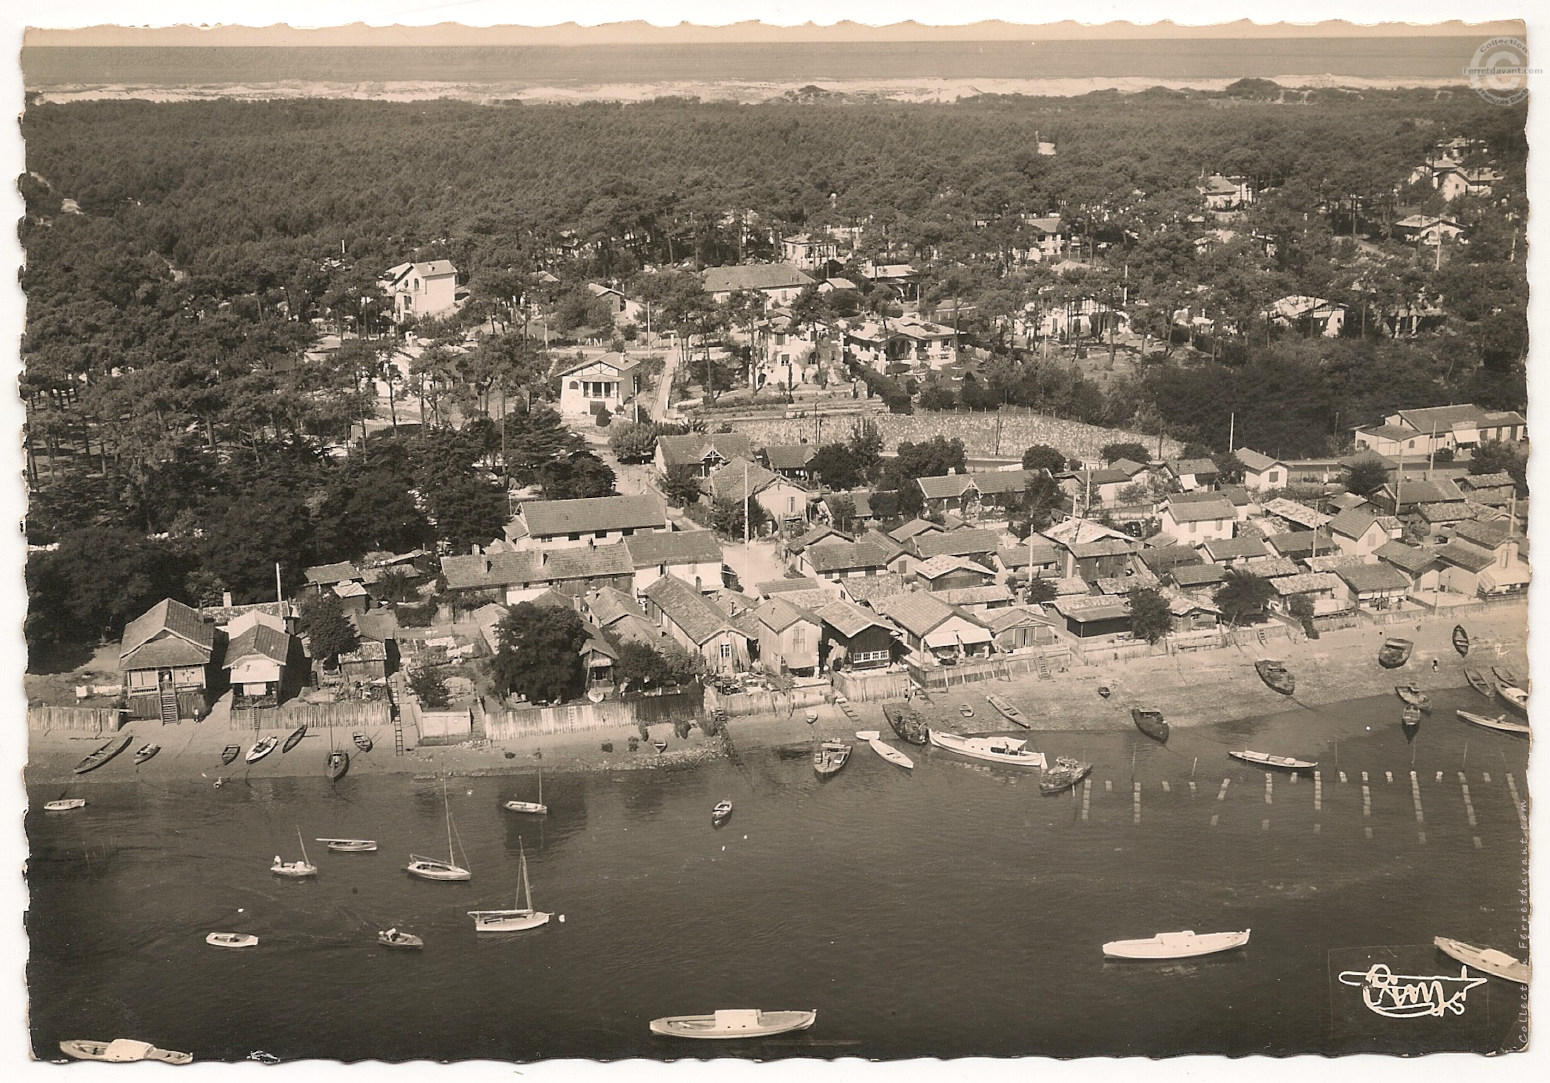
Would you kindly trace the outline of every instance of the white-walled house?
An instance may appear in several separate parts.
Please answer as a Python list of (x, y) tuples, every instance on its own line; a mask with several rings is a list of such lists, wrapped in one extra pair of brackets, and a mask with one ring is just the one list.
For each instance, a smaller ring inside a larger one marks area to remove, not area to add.
[(1224, 498), (1219, 500), (1192, 501), (1177, 503), (1170, 501), (1164, 506), (1160, 516), (1160, 530), (1185, 544), (1193, 545), (1206, 541), (1229, 539), (1233, 536), (1237, 521), (1237, 510), (1231, 502)]
[(561, 415), (570, 418), (583, 418), (606, 409), (611, 414), (620, 412), (634, 397), (639, 389), (638, 363), (616, 352), (575, 362), (559, 370), (560, 391), (559, 404)]
[(1234, 453), (1245, 468), (1244, 477), (1244, 487), (1252, 492), (1264, 492), (1283, 488), (1288, 484), (1289, 474), (1286, 464), (1282, 461), (1243, 446)]
[(393, 318), (400, 323), (410, 319), (437, 318), (452, 314), (456, 305), (456, 268), (448, 259), (425, 262), (400, 264), (388, 270), (379, 281), (379, 285), (393, 304)]

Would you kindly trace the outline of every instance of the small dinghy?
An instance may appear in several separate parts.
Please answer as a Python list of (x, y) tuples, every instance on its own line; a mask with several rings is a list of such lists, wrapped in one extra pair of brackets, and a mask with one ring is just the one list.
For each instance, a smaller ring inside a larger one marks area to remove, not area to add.
[(1195, 957), (1236, 949), (1247, 944), (1251, 931), (1199, 934), (1191, 930), (1176, 932), (1160, 933), (1150, 938), (1109, 942), (1103, 945), (1104, 955), (1111, 958), (1126, 959), (1173, 959)]
[(87, 773), (100, 767), (124, 751), (132, 742), (134, 738), (130, 735), (123, 736), (109, 740), (78, 762), (73, 769), (73, 773), (80, 774)]
[(507, 800), (502, 806), (511, 812), (539, 815), (546, 815), (548, 811), (547, 805), (543, 803), (542, 794), (542, 775), (541, 770), (538, 772), (537, 801)]
[(1378, 661), (1381, 667), (1390, 669), (1403, 667), (1412, 655), (1414, 643), (1410, 640), (1396, 637), (1387, 639), (1379, 650)]
[(1046, 768), (1038, 782), (1041, 793), (1048, 795), (1061, 793), (1074, 786), (1091, 771), (1092, 763), (1065, 756), (1057, 756), (1052, 766)]
[(296, 747), (305, 736), (308, 728), (306, 724), (302, 724), (287, 737), (281, 749), (282, 754), (287, 753)]
[(1494, 698), (1494, 687), (1477, 668), (1465, 667), (1464, 672), (1466, 679), (1472, 688), (1488, 698)]
[(815, 724), (818, 719), (818, 713), (814, 710), (806, 710), (804, 717), (807, 724), (811, 725)]
[(221, 761), (223, 766), (231, 764), (237, 757), (241, 753), (241, 749), (239, 745), (232, 744), (225, 747), (221, 755)]
[(900, 751), (885, 743), (876, 736), (868, 741), (869, 746), (881, 757), (886, 761), (894, 765), (907, 769), (913, 769), (914, 764), (912, 759)]
[(1106, 685), (1100, 685), (1097, 689), (1097, 694), (1104, 699), (1108, 699), (1112, 693), (1110, 687)]
[(55, 800), (47, 802), (43, 805), (43, 810), (49, 812), (61, 812), (74, 810), (84, 807), (87, 803), (85, 799), (73, 798)]
[(1132, 708), (1131, 712), (1134, 723), (1143, 734), (1165, 744), (1171, 731), (1161, 711), (1150, 708)]
[(959, 704), (959, 713), (964, 717), (968, 718), (973, 717), (974, 711), (972, 707), (966, 703)]
[(424, 946), (423, 939), (416, 935), (392, 928), (377, 932), (377, 943), (382, 946), (400, 950), (421, 950)]
[(301, 846), (302, 858), (298, 861), (284, 862), (279, 855), (275, 856), (270, 870), (273, 874), (289, 878), (297, 879), (317, 876), (318, 871), (316, 866), (309, 862), (298, 828), (298, 841)]
[(739, 1010), (719, 1010), (710, 1015), (692, 1015), (664, 1017), (651, 1020), (649, 1027), (652, 1033), (664, 1036), (700, 1039), (731, 1039), (764, 1037), (808, 1029), (816, 1021), (816, 1010), (798, 1011)]
[(1529, 983), (1531, 965), (1496, 949), (1478, 947), (1445, 937), (1436, 937), (1433, 942), (1437, 948), (1450, 957), (1489, 975), (1524, 985)]
[(373, 742), (369, 736), (364, 733), (357, 732), (352, 735), (353, 742), (361, 753), (365, 753), (370, 752), (374, 747)]
[(931, 745), (975, 759), (1016, 767), (1045, 768), (1045, 758), (1042, 753), (1026, 750), (1026, 741), (1003, 737), (970, 738), (942, 731), (929, 730), (929, 738)]
[(258, 762), (273, 752), (279, 743), (277, 738), (269, 737), (260, 740), (254, 744), (245, 757), (246, 762), (250, 764)]
[(329, 753), (326, 762), (325, 771), (330, 781), (336, 781), (344, 776), (348, 772), (350, 761), (349, 754), (342, 750), (336, 750)]
[(1470, 648), (1470, 639), (1467, 632), (1462, 625), (1455, 625), (1452, 631), (1451, 638), (1454, 647), (1461, 657), (1467, 656)]
[(1266, 685), (1279, 694), (1290, 696), (1295, 692), (1295, 678), (1281, 661), (1270, 659), (1262, 659), (1255, 662), (1256, 670)]
[(1029, 728), (1029, 724), (1019, 709), (1001, 697), (994, 694), (987, 694), (986, 699), (995, 709), (1010, 721), (1024, 728)]
[(1402, 710), (1402, 726), (1409, 730), (1419, 726), (1423, 713), (1419, 707), (1407, 704)]
[(713, 807), (712, 814), (713, 825), (719, 825), (724, 822), (731, 816), (733, 809), (732, 801), (724, 800), (719, 802)]
[(1473, 724), (1498, 731), (1524, 735), (1530, 734), (1530, 727), (1525, 723), (1509, 721), (1505, 714), (1493, 718), (1488, 716), (1462, 710), (1454, 711), (1458, 717)]
[(192, 1055), (185, 1052), (160, 1049), (142, 1041), (121, 1038), (108, 1042), (89, 1040), (66, 1040), (59, 1043), (60, 1049), (69, 1056), (77, 1059), (119, 1063), (125, 1062), (154, 1061), (176, 1065), (186, 1065), (193, 1061)]
[(161, 749), (160, 745), (151, 743), (147, 743), (137, 750), (134, 755), (135, 764), (140, 764), (145, 762), (154, 757)]
[(837, 741), (825, 741), (813, 753), (813, 766), (816, 773), (822, 777), (832, 776), (842, 769), (848, 761), (852, 746)]
[(376, 840), (365, 839), (319, 838), (314, 841), (325, 843), (329, 852), (340, 853), (363, 853), (374, 852), (378, 849)]
[(663, 740), (655, 740), (651, 742), (653, 747), (659, 754), (664, 752), (667, 746), (667, 742)]
[(212, 932), (207, 935), (206, 943), (213, 946), (228, 948), (243, 948), (257, 946), (259, 938), (255, 935), (232, 932)]
[(854, 732), (857, 739), (863, 741), (869, 741), (879, 739), (881, 735), (879, 730), (858, 730)]
[(1497, 687), (1498, 695), (1513, 709), (1526, 715), (1528, 710), (1529, 694), (1522, 689), (1508, 684), (1502, 684)]
[(1317, 767), (1317, 761), (1308, 761), (1290, 757), (1278, 756), (1250, 750), (1229, 751), (1229, 756), (1242, 761), (1260, 766), (1275, 767), (1296, 770), (1312, 769)]
[(1522, 683), (1512, 668), (1507, 666), (1492, 666), (1492, 673), (1499, 682), (1516, 687), (1522, 687)]
[(1412, 684), (1395, 686), (1395, 691), (1401, 700), (1407, 704), (1418, 708), (1422, 711), (1427, 713), (1431, 712), (1431, 702), (1429, 696), (1421, 692)]

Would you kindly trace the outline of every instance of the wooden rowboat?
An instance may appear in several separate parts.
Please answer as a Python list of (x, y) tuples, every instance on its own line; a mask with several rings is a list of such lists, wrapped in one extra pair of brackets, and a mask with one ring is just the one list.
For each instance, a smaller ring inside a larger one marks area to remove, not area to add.
[(1146, 708), (1132, 708), (1131, 712), (1134, 723), (1141, 732), (1152, 739), (1165, 743), (1169, 736), (1169, 727), (1162, 713), (1156, 709)]
[(287, 737), (281, 749), (282, 754), (287, 753), (293, 749), (305, 736), (308, 728), (306, 724), (302, 724)]
[(222, 766), (231, 764), (241, 752), (240, 745), (226, 745), (221, 755)]
[(1410, 659), (1414, 645), (1411, 640), (1400, 638), (1389, 638), (1384, 643), (1378, 654), (1378, 661), (1381, 667), (1392, 669), (1401, 667)]
[(1019, 709), (1001, 697), (993, 694), (987, 694), (986, 699), (995, 709), (1010, 721), (1024, 728), (1029, 728), (1029, 724)]
[(423, 949), (424, 945), (423, 939), (416, 935), (392, 928), (377, 932), (377, 943), (382, 946), (394, 949), (405, 950), (418, 950)]
[(126, 734), (106, 742), (76, 764), (72, 771), (77, 774), (84, 774), (100, 767), (124, 751), (133, 742), (133, 737)]
[(1492, 666), (1492, 673), (1499, 682), (1519, 688), (1523, 687), (1523, 683), (1517, 676), (1514, 670), (1507, 666)]
[(1497, 689), (1498, 694), (1507, 705), (1519, 713), (1527, 715), (1529, 694), (1521, 688), (1506, 684), (1500, 684)]
[(1431, 702), (1429, 697), (1420, 691), (1412, 684), (1395, 686), (1396, 693), (1403, 702), (1416, 707), (1428, 714), (1431, 710)]
[(840, 742), (826, 741), (814, 752), (813, 759), (814, 771), (821, 776), (832, 776), (842, 769), (848, 761), (852, 746)]
[(376, 840), (364, 839), (319, 838), (314, 841), (326, 843), (329, 852), (344, 853), (358, 853), (375, 852), (377, 848)]
[(1272, 659), (1262, 659), (1255, 662), (1255, 667), (1265, 684), (1277, 693), (1289, 696), (1295, 691), (1295, 678), (1280, 661)]
[(1310, 761), (1281, 756), (1277, 756), (1250, 750), (1229, 751), (1228, 755), (1241, 761), (1261, 766), (1277, 767), (1294, 770), (1312, 769), (1317, 767), (1317, 761)]
[(342, 750), (336, 750), (328, 754), (325, 770), (330, 781), (336, 781), (344, 775), (349, 769), (350, 758), (348, 753)]
[(1466, 667), (1464, 673), (1466, 679), (1472, 688), (1488, 698), (1494, 698), (1494, 687), (1478, 669)]
[(1488, 716), (1462, 710), (1456, 710), (1455, 714), (1460, 718), (1475, 725), (1504, 732), (1526, 735), (1530, 734), (1531, 730), (1528, 724), (1509, 721), (1505, 714), (1493, 718)]
[(1461, 657), (1467, 656), (1470, 645), (1470, 640), (1467, 632), (1462, 625), (1455, 625), (1452, 632), (1452, 643)]
[(358, 749), (363, 753), (371, 751), (374, 746), (372, 740), (367, 734), (357, 732), (353, 734), (352, 740)]
[(62, 799), (46, 802), (43, 806), (43, 810), (49, 812), (58, 812), (71, 811), (84, 807), (87, 803), (85, 799), (76, 798)]
[(145, 762), (156, 755), (161, 749), (160, 744), (146, 743), (134, 753), (134, 760), (137, 765)]

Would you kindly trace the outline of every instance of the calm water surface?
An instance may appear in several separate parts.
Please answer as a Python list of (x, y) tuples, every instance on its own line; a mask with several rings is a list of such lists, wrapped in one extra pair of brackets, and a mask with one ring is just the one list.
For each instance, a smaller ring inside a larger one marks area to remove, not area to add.
[[(911, 748), (913, 774), (888, 765), (861, 745), (838, 777), (818, 780), (805, 750), (751, 752), (739, 765), (545, 779), (548, 818), (517, 817), (498, 808), (501, 799), (532, 796), (533, 778), (452, 779), (448, 799), (473, 882), (441, 885), (406, 876), (407, 856), (446, 850), (441, 791), (409, 777), (271, 780), (225, 786), (81, 785), (89, 807), (69, 815), (30, 814), (30, 1020), (36, 1052), (49, 1058), (62, 1038), (134, 1036), (205, 1058), (239, 1058), (258, 1048), (285, 1058), (387, 1059), (744, 1056), (1094, 1055), (1505, 1048), (1515, 1045), (1524, 1001), (1518, 987), (1495, 980), (1470, 993), (1463, 1016), (1398, 1022), (1372, 1016), (1336, 975), (1383, 959), (1395, 973), (1458, 973), (1429, 943), (1439, 933), (1521, 955), (1524, 830), (1507, 781), (1526, 799), (1526, 741), (1465, 726), (1451, 711), (1483, 705), (1470, 690), (1436, 696), (1437, 710), (1407, 744), (1392, 696), (1175, 734), (1165, 749), (1136, 734), (1036, 734), (1034, 747), (1095, 761), (1086, 817), (1081, 794), (1042, 797), (1032, 776), (975, 766), (939, 750)], [(818, 1008), (818, 1025), (804, 1034), (712, 1050), (648, 1034), (649, 1018), (723, 1007)], [(1254, 931), (1246, 950), (1200, 962), (1105, 963), (1102, 942), (1179, 929)], [(538, 906), (566, 917), (529, 934), (475, 936), (465, 910), (510, 906), (523, 844)], [(1318, 757), (1322, 782), (1317, 810), (1313, 779), (1266, 774), (1226, 759), (1227, 747)], [(321, 873), (315, 882), (284, 882), (267, 872), (273, 854), (295, 857), (298, 826)], [(377, 948), (373, 932), (392, 923), (425, 937), (421, 955)], [(214, 929), (255, 932), (261, 945), (241, 952), (206, 947), (203, 936)], [(315, 836), (376, 837), (377, 854), (330, 855)], [(724, 828), (711, 828), (710, 806), (727, 796), (737, 807)], [(1409, 771), (1415, 770), (1423, 812), (1418, 823)], [(60, 794), (33, 788), (35, 806)]]

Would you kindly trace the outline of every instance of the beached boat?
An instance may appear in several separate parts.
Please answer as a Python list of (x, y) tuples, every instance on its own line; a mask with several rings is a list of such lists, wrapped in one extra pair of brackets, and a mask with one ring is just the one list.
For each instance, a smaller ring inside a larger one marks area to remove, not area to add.
[(1189, 930), (1176, 932), (1160, 933), (1150, 938), (1114, 941), (1102, 945), (1105, 956), (1122, 959), (1174, 959), (1201, 956), (1240, 948), (1248, 942), (1251, 930), (1202, 934)]
[(146, 743), (134, 753), (134, 760), (137, 765), (146, 762), (157, 754), (161, 749), (160, 744)]
[(257, 946), (259, 939), (256, 935), (233, 932), (213, 932), (206, 935), (206, 943), (213, 946), (229, 948), (243, 948)]
[(898, 738), (910, 744), (925, 745), (928, 739), (929, 729), (923, 717), (913, 708), (906, 704), (898, 706), (885, 703), (882, 707), (883, 714)]
[(300, 861), (284, 862), (277, 854), (274, 858), (271, 868), (271, 872), (277, 875), (292, 878), (303, 878), (316, 876), (318, 871), (316, 866), (309, 862), (298, 828), (298, 840), (302, 850), (302, 857)]
[(1523, 688), (1523, 682), (1519, 679), (1514, 670), (1507, 666), (1492, 666), (1492, 672), (1497, 681), (1515, 687)]
[(816, 1010), (798, 1011), (735, 1010), (718, 1010), (709, 1015), (670, 1016), (651, 1020), (649, 1027), (652, 1033), (664, 1036), (700, 1039), (731, 1039), (764, 1037), (808, 1029), (816, 1021)]
[(1169, 736), (1169, 727), (1162, 713), (1156, 709), (1146, 708), (1132, 708), (1131, 712), (1134, 723), (1141, 732), (1152, 739), (1165, 743)]
[(1409, 659), (1413, 651), (1414, 644), (1411, 640), (1395, 637), (1386, 640), (1380, 650), (1378, 656), (1378, 663), (1385, 668), (1398, 668), (1404, 665)]
[(245, 761), (250, 764), (255, 763), (272, 753), (279, 743), (277, 738), (269, 737), (260, 740), (255, 743), (245, 757)]
[(1256, 670), (1266, 685), (1277, 693), (1290, 696), (1295, 692), (1295, 678), (1280, 661), (1272, 659), (1262, 659), (1255, 662)]
[(1106, 685), (1101, 685), (1097, 687), (1097, 692), (1100, 697), (1105, 699), (1109, 698), (1112, 693), (1110, 687)]
[(1497, 693), (1507, 705), (1517, 711), (1526, 715), (1528, 710), (1529, 694), (1521, 688), (1506, 684), (1502, 684), (1497, 686)]
[(914, 764), (912, 759), (905, 754), (875, 737), (868, 741), (870, 747), (881, 757), (888, 762), (897, 766), (908, 769), (913, 769)]
[(1453, 645), (1461, 657), (1467, 656), (1470, 646), (1470, 639), (1467, 632), (1462, 625), (1455, 625), (1452, 631), (1451, 637)]
[(719, 802), (713, 807), (712, 814), (713, 823), (718, 825), (724, 822), (729, 818), (733, 811), (733, 803), (727, 799)]
[(228, 765), (234, 761), (241, 752), (240, 745), (227, 745), (223, 750), (221, 757), (222, 766)]
[(1424, 712), (1430, 713), (1431, 703), (1429, 696), (1421, 692), (1414, 684), (1395, 685), (1395, 692), (1404, 703), (1417, 707)]
[(1423, 713), (1419, 707), (1407, 703), (1402, 710), (1402, 726), (1409, 728), (1413, 728), (1419, 726)]
[(421, 950), (424, 946), (423, 939), (416, 935), (392, 928), (377, 932), (377, 943), (382, 946), (394, 949), (405, 950)]
[(334, 750), (328, 754), (325, 769), (329, 781), (336, 781), (348, 772), (350, 761), (349, 754), (343, 750)]
[(50, 812), (61, 812), (75, 810), (83, 807), (87, 804), (86, 799), (72, 798), (70, 799), (60, 799), (47, 802), (43, 805), (43, 810)]
[(411, 860), (406, 869), (410, 874), (423, 879), (446, 882), (471, 880), (471, 872), (455, 864), (454, 860), (450, 806), (447, 799), (445, 781), (443, 781), (443, 795), (446, 818), (449, 858), (445, 861), (411, 854)]
[(548, 813), (547, 805), (542, 802), (542, 775), (540, 770), (538, 774), (538, 800), (533, 802), (517, 800), (509, 800), (503, 803), (503, 807), (510, 811), (527, 814), (544, 815)]
[(1477, 669), (1466, 667), (1464, 673), (1466, 679), (1472, 688), (1488, 698), (1494, 698), (1494, 685), (1486, 679), (1482, 673)]
[(1010, 721), (1017, 725), (1027, 728), (1030, 726), (1019, 709), (1001, 697), (994, 694), (987, 694), (986, 699), (995, 709)]
[(126, 734), (106, 742), (76, 764), (72, 771), (77, 774), (84, 774), (100, 767), (124, 751), (133, 742), (133, 737)]
[(1456, 940), (1440, 936), (1434, 938), (1434, 945), (1445, 954), (1458, 961), (1482, 971), (1489, 975), (1527, 986), (1530, 976), (1530, 965), (1496, 949), (1478, 947)]
[(1026, 750), (1026, 741), (1003, 737), (971, 738), (932, 729), (929, 733), (930, 743), (937, 747), (979, 760), (1018, 767), (1045, 768), (1045, 758), (1043, 754)]
[(551, 913), (536, 911), (532, 906), (530, 884), (528, 878), (524, 852), (519, 841), (520, 885), (514, 904), (514, 908), (509, 910), (488, 910), (467, 912), (474, 918), (475, 932), (502, 932), (523, 931), (547, 924), (551, 917)]
[(819, 717), (817, 711), (813, 710), (806, 710), (804, 717), (807, 724), (811, 725), (815, 724)]
[(353, 742), (361, 753), (371, 752), (374, 746), (372, 739), (364, 733), (357, 732), (352, 735)]
[(813, 766), (816, 773), (821, 776), (832, 776), (842, 769), (848, 761), (852, 746), (837, 741), (825, 741), (815, 750), (813, 756)]
[(325, 843), (329, 852), (342, 853), (361, 853), (374, 852), (378, 849), (376, 840), (366, 839), (319, 838), (314, 841)]
[(1459, 718), (1476, 725), (1504, 732), (1527, 735), (1531, 732), (1529, 725), (1508, 720), (1505, 714), (1494, 717), (1479, 714), (1459, 709), (1454, 712)]
[(308, 728), (306, 724), (302, 724), (287, 737), (281, 749), (283, 755), (296, 747), (305, 736)]
[(1053, 765), (1046, 768), (1039, 781), (1040, 793), (1049, 794), (1061, 793), (1077, 784), (1092, 768), (1091, 763), (1064, 756), (1057, 756)]
[(83, 1039), (61, 1041), (58, 1046), (67, 1055), (77, 1059), (119, 1063), (127, 1062), (152, 1061), (176, 1065), (185, 1065), (194, 1061), (190, 1053), (161, 1049), (141, 1041), (121, 1038), (106, 1042)]
[(973, 717), (974, 713), (973, 707), (966, 703), (961, 703), (959, 706), (959, 712), (964, 718)]
[(1229, 756), (1239, 760), (1261, 766), (1277, 767), (1295, 770), (1311, 769), (1317, 767), (1317, 761), (1302, 760), (1290, 757), (1278, 756), (1250, 750), (1234, 751), (1229, 750)]

